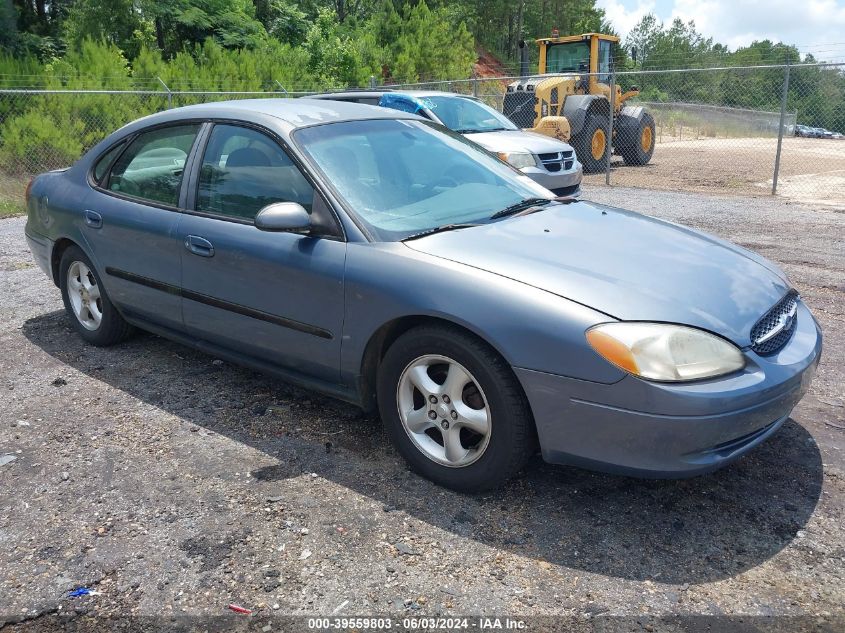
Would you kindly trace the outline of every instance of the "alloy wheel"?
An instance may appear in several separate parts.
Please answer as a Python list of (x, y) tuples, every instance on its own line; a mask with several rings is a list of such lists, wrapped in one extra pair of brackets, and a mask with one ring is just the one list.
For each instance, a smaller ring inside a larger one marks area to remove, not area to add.
[(465, 467), (477, 461), (483, 454), (489, 443), (491, 431), (491, 420), (489, 404), (477, 380), (464, 366), (452, 359), (441, 355), (424, 355), (414, 360), (405, 367), (398, 382), (396, 398), (400, 418), (404, 429), (415, 446), (432, 461), (450, 467)]
[(92, 272), (84, 262), (75, 261), (68, 267), (67, 280), (67, 293), (74, 315), (82, 326), (89, 330), (94, 331), (98, 329), (102, 321), (103, 313), (102, 299), (97, 281)]

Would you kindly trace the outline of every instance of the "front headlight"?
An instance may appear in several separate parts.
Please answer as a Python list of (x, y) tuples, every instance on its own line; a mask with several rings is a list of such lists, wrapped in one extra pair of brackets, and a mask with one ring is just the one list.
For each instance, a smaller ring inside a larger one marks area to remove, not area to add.
[(721, 338), (701, 330), (690, 327), (666, 324), (637, 322), (615, 322), (597, 325), (586, 331), (586, 338), (593, 349), (604, 358), (621, 369), (640, 377), (651, 380), (676, 382), (716, 377), (742, 369), (745, 365), (744, 357), (738, 348)]
[(515, 168), (519, 169), (536, 166), (536, 161), (533, 154), (530, 153), (514, 152), (509, 153), (505, 152), (498, 153), (499, 158), (507, 162)]

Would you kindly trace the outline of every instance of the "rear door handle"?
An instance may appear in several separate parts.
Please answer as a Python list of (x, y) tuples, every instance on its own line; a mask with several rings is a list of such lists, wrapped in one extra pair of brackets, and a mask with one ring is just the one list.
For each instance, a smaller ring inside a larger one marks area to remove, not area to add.
[(102, 227), (103, 223), (102, 216), (98, 213), (94, 211), (90, 210), (84, 210), (84, 217), (86, 225), (92, 228), (98, 229)]
[(194, 254), (205, 257), (214, 257), (214, 248), (211, 242), (202, 237), (191, 235), (187, 235), (185, 242), (185, 247)]

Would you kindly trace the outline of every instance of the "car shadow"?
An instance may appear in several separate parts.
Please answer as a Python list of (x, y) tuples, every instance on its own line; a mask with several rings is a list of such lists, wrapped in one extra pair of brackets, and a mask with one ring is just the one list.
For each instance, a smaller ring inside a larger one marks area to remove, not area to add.
[(716, 473), (686, 480), (641, 480), (549, 465), (536, 458), (522, 476), (496, 492), (472, 496), (447, 491), (409, 472), (386, 439), (378, 421), (339, 401), (304, 391), (250, 370), (213, 362), (213, 357), (144, 333), (119, 346), (105, 349), (86, 346), (71, 329), (62, 311), (26, 320), (22, 334), (46, 353), (77, 370), (186, 421), (255, 448), (277, 460), (275, 464), (250, 473), (259, 486), (311, 472), (380, 502), (386, 512), (402, 512), (426, 523), (495, 548), (577, 570), (628, 579), (678, 584), (707, 582), (729, 577), (761, 564), (787, 546), (812, 515), (821, 493), (823, 472), (820, 452), (808, 431), (790, 419), (777, 434), (744, 459)]

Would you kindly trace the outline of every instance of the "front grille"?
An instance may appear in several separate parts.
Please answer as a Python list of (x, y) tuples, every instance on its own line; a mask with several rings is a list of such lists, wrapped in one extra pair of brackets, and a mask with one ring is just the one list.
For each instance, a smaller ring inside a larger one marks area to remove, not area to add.
[(564, 159), (571, 159), (573, 155), (573, 151), (569, 150), (569, 151), (558, 152), (548, 153), (543, 153), (539, 154), (541, 161), (552, 161)]
[(562, 151), (564, 152), (544, 153), (539, 154), (540, 160), (546, 170), (550, 172), (558, 172), (562, 170), (568, 170), (572, 168), (574, 162), (573, 155), (573, 151)]
[(782, 349), (789, 340), (796, 329), (797, 321), (797, 309), (798, 293), (792, 289), (752, 327), (751, 334), (752, 350), (761, 355), (772, 354)]

